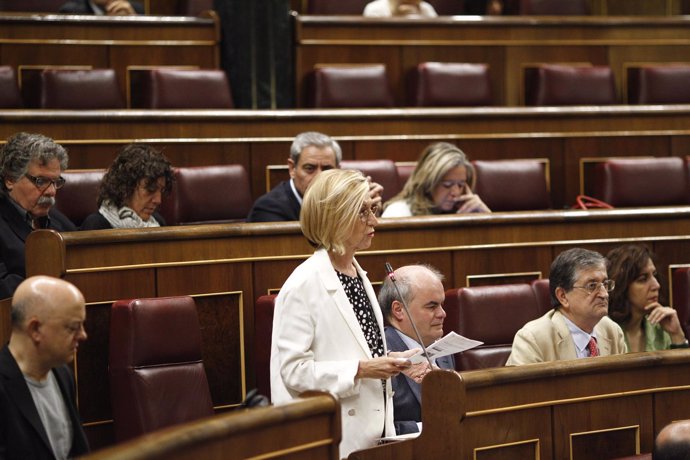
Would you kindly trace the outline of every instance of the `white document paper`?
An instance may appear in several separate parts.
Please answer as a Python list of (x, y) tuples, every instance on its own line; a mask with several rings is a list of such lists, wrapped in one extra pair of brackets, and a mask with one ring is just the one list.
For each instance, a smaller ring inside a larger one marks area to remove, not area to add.
[[(483, 342), (469, 339), (451, 331), (447, 335), (435, 342), (426, 349), (429, 358), (433, 360), (442, 357), (471, 349), (483, 344)], [(408, 359), (414, 364), (415, 364), (427, 361), (422, 350)]]

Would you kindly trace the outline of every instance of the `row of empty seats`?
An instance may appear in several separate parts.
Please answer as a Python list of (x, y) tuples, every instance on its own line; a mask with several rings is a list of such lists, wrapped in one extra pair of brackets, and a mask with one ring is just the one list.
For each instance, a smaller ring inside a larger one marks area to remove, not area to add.
[(0, 66), (0, 108), (88, 109), (123, 109), (128, 107), (150, 109), (230, 109), (234, 107), (230, 86), (225, 72), (217, 69), (192, 69), (172, 68), (130, 69), (128, 73), (129, 82), (128, 87), (129, 94), (127, 98), (123, 95), (114, 69), (65, 68), (64, 67), (38, 68), (30, 67), (22, 68), (18, 79), (13, 68), (9, 66)]
[[(524, 70), (524, 101), (527, 106), (566, 105), (607, 105), (620, 103), (612, 70), (607, 66), (548, 64), (526, 66)], [(425, 62), (410, 71), (407, 80), (407, 101), (409, 106), (488, 106), (494, 104), (491, 88), (490, 68), (487, 64)], [(320, 65), (309, 74), (306, 83), (307, 106), (323, 108), (367, 107), (391, 107), (395, 105), (385, 66), (381, 64), (361, 65)], [(627, 67), (627, 101), (634, 104), (669, 104), (690, 102), (690, 64), (651, 64)]]

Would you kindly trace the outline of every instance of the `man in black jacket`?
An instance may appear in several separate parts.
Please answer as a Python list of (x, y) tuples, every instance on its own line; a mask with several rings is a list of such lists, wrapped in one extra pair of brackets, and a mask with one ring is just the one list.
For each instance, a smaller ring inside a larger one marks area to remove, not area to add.
[(25, 277), (25, 240), (34, 229), (46, 228), (61, 231), (75, 231), (76, 228), (69, 219), (54, 208), (56, 192), (65, 184), (61, 174), (67, 168), (68, 158), (65, 149), (51, 139), (39, 134), (18, 133), (10, 138), (0, 152), (0, 299), (11, 297), (15, 289)]
[(12, 301), (12, 331), (9, 343), (0, 352), (0, 458), (10, 460), (66, 459), (87, 453), (89, 449), (76, 408), (74, 379), (67, 364), (71, 362), (80, 342), (87, 338), (84, 328), (85, 312), (85, 298), (75, 286), (63, 280), (44, 276), (35, 276), (27, 279), (18, 286)]

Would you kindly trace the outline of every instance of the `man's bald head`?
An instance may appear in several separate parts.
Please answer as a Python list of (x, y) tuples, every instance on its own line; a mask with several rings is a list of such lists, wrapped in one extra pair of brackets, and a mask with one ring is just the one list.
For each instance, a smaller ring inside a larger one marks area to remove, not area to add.
[(31, 317), (37, 317), (42, 321), (63, 309), (79, 305), (83, 306), (85, 302), (83, 295), (74, 285), (66, 281), (56, 278), (45, 276), (35, 276), (27, 279), (20, 284), (14, 294), (12, 301), (11, 317), (13, 328), (21, 331)]
[(690, 420), (681, 420), (670, 424), (664, 427), (657, 436), (654, 447), (653, 456), (653, 460), (683, 460), (690, 459)]

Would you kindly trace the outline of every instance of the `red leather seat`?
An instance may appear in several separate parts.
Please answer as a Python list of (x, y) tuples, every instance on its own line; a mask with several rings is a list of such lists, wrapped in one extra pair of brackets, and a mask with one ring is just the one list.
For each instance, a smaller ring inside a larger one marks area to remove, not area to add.
[(409, 179), (416, 166), (416, 162), (404, 162), (402, 163), (396, 163), (396, 167), (398, 175), (400, 187), (401, 191)]
[(372, 0), (309, 0), (307, 3), (307, 14), (314, 15), (360, 15), (363, 13), (365, 6)]
[(270, 363), (274, 306), (276, 295), (265, 295), (258, 298), (255, 304), (254, 317), (254, 353), (256, 385), (259, 394), (266, 395), (271, 395), (270, 378)]
[(485, 161), (471, 161), (475, 169), (476, 177), (475, 191), (492, 211), (538, 210), (551, 208), (549, 186), (547, 179), (546, 163), (536, 160), (507, 160)]
[(382, 198), (384, 202), (390, 199), (400, 191), (401, 187), (396, 166), (392, 160), (383, 159), (381, 160), (343, 160), (340, 165), (341, 169), (348, 169), (359, 170), (366, 176), (371, 176), (372, 180), (383, 186), (384, 190)]
[(130, 72), (131, 84), (131, 108), (166, 109), (230, 109), (234, 107), (230, 86), (226, 74), (223, 70), (211, 69), (180, 69), (159, 68), (146, 70), (134, 70)]
[(100, 185), (106, 170), (68, 170), (61, 175), (66, 179), (65, 185), (56, 193), (56, 208), (68, 217), (76, 226), (80, 226), (81, 224), (88, 215), (98, 210), (97, 202)]
[(115, 70), (109, 69), (75, 70), (57, 69), (46, 69), (41, 72), (40, 93), (40, 107), (48, 109), (121, 109), (126, 107), (125, 101), (120, 90)]
[(589, 8), (586, 0), (520, 0), (520, 13), (524, 15), (589, 15)]
[(538, 298), (532, 285), (526, 283), (491, 286), (470, 287), (446, 290), (444, 307), (447, 315), (444, 325), (444, 334), (452, 330), (466, 337), (484, 342), (481, 346), (456, 355), (456, 370), (461, 371), (504, 366), (510, 354), (515, 333), (526, 323), (544, 314), (542, 302)]
[(65, 1), (66, 0), (0, 0), (0, 11), (5, 12), (28, 12), (51, 13), (56, 13)]
[(185, 0), (183, 1), (178, 1), (178, 13), (185, 16), (199, 16), (202, 12), (214, 9), (214, 0)]
[(411, 106), (484, 106), (493, 105), (489, 72), (489, 66), (485, 64), (461, 63), (423, 62), (411, 71), (408, 80), (408, 101)]
[(683, 327), (686, 337), (690, 337), (690, 267), (680, 267), (673, 270), (672, 280), (673, 284), (672, 294), (673, 296), (673, 306), (676, 310), (682, 327)]
[(690, 65), (679, 65), (649, 65), (641, 67), (631, 67), (627, 69), (628, 102), (632, 104), (681, 104), (690, 103)]
[(316, 108), (347, 108), (370, 107), (392, 107), (394, 103), (384, 64), (365, 65), (321, 66), (314, 69), (309, 75), (307, 81), (307, 105)]
[(245, 220), (253, 204), (248, 176), (243, 165), (224, 165), (175, 168), (175, 181), (170, 195), (163, 200), (161, 207), (161, 212), (168, 225), (177, 225), (211, 223), (236, 222)]
[(214, 412), (207, 378), (202, 359), (201, 346), (201, 334), (196, 307), (192, 297), (164, 297), (147, 299), (123, 300), (114, 303), (111, 311), (109, 364), (111, 397), (115, 431), (118, 440), (123, 441), (165, 427), (212, 415)]
[(14, 69), (10, 66), (0, 66), (0, 108), (7, 109), (22, 108), (23, 104), (17, 84), (17, 78)]
[(592, 182), (592, 195), (616, 207), (658, 206), (671, 205), (685, 205), (690, 204), (690, 186), (685, 163), (682, 158), (674, 157), (665, 157), (661, 158), (613, 158), (596, 165), (594, 169), (594, 178)]
[(615, 87), (614, 76), (610, 68), (606, 66), (575, 66), (551, 64), (545, 64), (535, 67), (527, 67), (524, 74), (525, 104), (529, 106), (564, 105), (601, 105), (616, 104), (618, 100)]

